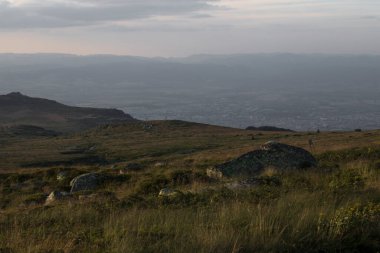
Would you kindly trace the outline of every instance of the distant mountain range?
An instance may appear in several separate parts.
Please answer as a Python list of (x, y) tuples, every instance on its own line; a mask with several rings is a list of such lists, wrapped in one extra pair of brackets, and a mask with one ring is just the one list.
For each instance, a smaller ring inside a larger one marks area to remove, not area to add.
[[(29, 132), (37, 128), (29, 127), (33, 126), (61, 132), (68, 132), (82, 130), (104, 124), (121, 122), (134, 121), (134, 118), (120, 110), (114, 109), (101, 109), (95, 108), (77, 107), (65, 105), (52, 100), (30, 97), (17, 92), (13, 92), (6, 95), (0, 95), (0, 126), (4, 129), (9, 129), (18, 132)], [(42, 130), (38, 129), (38, 133)]]

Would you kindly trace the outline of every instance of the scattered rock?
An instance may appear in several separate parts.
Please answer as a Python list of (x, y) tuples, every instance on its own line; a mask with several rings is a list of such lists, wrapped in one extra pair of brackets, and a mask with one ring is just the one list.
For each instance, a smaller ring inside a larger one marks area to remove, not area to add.
[(221, 179), (223, 177), (223, 173), (215, 168), (208, 168), (206, 172), (208, 177), (212, 178)]
[(59, 181), (63, 181), (67, 179), (67, 177), (68, 173), (64, 171), (60, 172), (57, 174), (57, 180)]
[(128, 174), (129, 171), (128, 170), (124, 168), (125, 169), (120, 169), (119, 171), (119, 175), (124, 175)]
[(93, 190), (97, 188), (102, 182), (104, 178), (99, 174), (97, 173), (88, 173), (79, 176), (73, 179), (70, 183), (71, 189), (71, 193), (73, 193), (81, 191)]
[(50, 193), (45, 202), (45, 205), (49, 205), (57, 201), (64, 199), (64, 198), (69, 196), (69, 193), (65, 192), (54, 191)]
[(171, 197), (179, 195), (181, 193), (178, 191), (167, 188), (163, 188), (165, 189), (160, 190), (159, 195), (159, 197)]
[(208, 170), (207, 173), (210, 177), (219, 178), (226, 176), (254, 175), (258, 174), (268, 167), (274, 167), (280, 170), (297, 169), (302, 169), (316, 166), (317, 162), (311, 153), (301, 148), (275, 142), (272, 141), (265, 144), (258, 150), (253, 151), (229, 162), (219, 165), (214, 168)]
[(163, 167), (167, 165), (167, 163), (165, 162), (158, 162), (154, 164), (154, 167)]

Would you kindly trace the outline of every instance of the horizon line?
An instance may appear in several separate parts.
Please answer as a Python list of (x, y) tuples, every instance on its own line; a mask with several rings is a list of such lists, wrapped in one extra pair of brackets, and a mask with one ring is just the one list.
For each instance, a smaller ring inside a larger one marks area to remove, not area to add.
[(274, 52), (240, 53), (207, 53), (191, 54), (183, 56), (146, 56), (127, 54), (98, 53), (90, 54), (67, 53), (55, 52), (35, 52), (31, 53), (27, 52), (23, 53), (24, 52), (0, 52), (0, 56), (9, 55), (23, 55), (27, 56), (40, 55), (72, 56), (77, 57), (87, 57), (98, 56), (121, 57), (142, 58), (153, 59), (157, 58), (166, 59), (180, 59), (201, 56), (244, 56), (267, 55), (276, 55), (311, 56), (315, 55), (316, 56), (362, 56), (379, 57), (380, 53), (322, 53), (318, 52), (310, 53), (305, 53), (283, 52)]

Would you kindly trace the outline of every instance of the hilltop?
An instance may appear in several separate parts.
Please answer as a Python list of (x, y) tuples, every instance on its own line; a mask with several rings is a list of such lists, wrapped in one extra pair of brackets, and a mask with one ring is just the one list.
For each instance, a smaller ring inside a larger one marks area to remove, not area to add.
[(100, 125), (118, 122), (134, 121), (134, 118), (120, 110), (114, 109), (87, 108), (70, 106), (59, 103), (57, 101), (40, 98), (29, 97), (18, 92), (13, 92), (6, 95), (0, 95), (0, 126), (28, 125), (40, 127), (55, 131), (64, 132), (77, 131), (86, 129)]

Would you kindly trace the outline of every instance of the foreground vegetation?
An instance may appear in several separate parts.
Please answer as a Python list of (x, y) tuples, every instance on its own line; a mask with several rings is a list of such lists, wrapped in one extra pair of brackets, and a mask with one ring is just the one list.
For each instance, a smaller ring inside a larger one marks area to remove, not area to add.
[[(186, 137), (188, 142), (180, 147), (178, 138), (169, 139), (167, 133), (160, 133), (155, 139), (167, 140), (159, 149), (167, 152), (158, 157), (167, 163), (157, 164), (157, 156), (152, 155), (149, 145), (141, 143), (135, 151), (137, 161), (144, 165), (143, 169), (119, 175), (119, 169), (124, 166), (124, 159), (112, 164), (53, 166), (4, 170), (0, 177), (0, 252), (207, 252), (380, 252), (380, 147), (373, 143), (365, 147), (367, 133), (340, 133), (335, 143), (331, 141), (332, 132), (315, 136), (325, 145), (314, 151), (319, 161), (319, 167), (308, 170), (283, 172), (270, 167), (257, 177), (258, 184), (252, 187), (231, 189), (227, 184), (238, 179), (210, 179), (205, 174), (205, 167), (228, 158), (223, 154), (245, 152), (237, 147), (248, 149), (248, 144), (257, 141), (256, 145), (275, 136), (290, 143), (307, 143), (310, 134), (263, 134), (225, 129), (217, 132), (211, 129), (213, 142), (207, 143), (207, 128), (197, 134)], [(83, 192), (49, 206), (44, 205), (46, 194), (54, 190), (68, 190), (68, 181), (75, 176), (93, 170), (108, 175), (108, 181), (95, 192)], [(129, 152), (124, 153), (119, 140), (111, 145), (104, 142), (103, 147), (113, 151), (113, 159)], [(163, 187), (179, 190), (179, 194), (158, 198), (158, 193)], [(46, 153), (41, 147), (59, 139), (27, 140), (31, 143), (40, 143), (38, 152)], [(187, 150), (194, 149), (195, 144), (198, 148), (195, 152), (181, 154), (170, 148), (176, 146)], [(57, 182), (57, 174), (63, 171), (68, 173), (67, 179)], [(105, 136), (99, 134), (91, 140), (94, 144), (95, 138), (113, 140), (107, 131)], [(254, 133), (255, 141), (250, 138)]]

